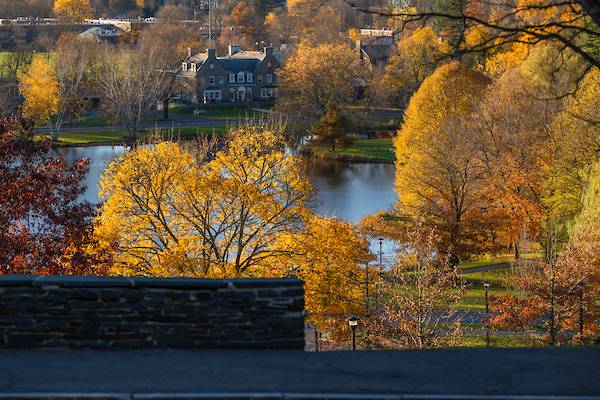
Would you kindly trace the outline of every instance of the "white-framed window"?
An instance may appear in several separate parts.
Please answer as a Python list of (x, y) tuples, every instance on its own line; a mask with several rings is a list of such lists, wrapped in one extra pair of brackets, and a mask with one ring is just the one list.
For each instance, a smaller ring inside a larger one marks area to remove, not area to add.
[(262, 88), (261, 90), (260, 97), (263, 98), (276, 98), (277, 96), (277, 90), (272, 88)]
[(236, 77), (235, 73), (229, 73), (229, 83), (235, 83), (236, 79)]
[(263, 75), (261, 74), (260, 73), (257, 77), (257, 81), (260, 83), (264, 82), (263, 81)]
[(224, 78), (221, 74), (218, 78), (219, 82), (219, 84), (223, 84), (224, 82)]
[(273, 75), (271, 74), (267, 74), (266, 77), (266, 83), (270, 83), (269, 84), (273, 82)]
[(188, 63), (184, 62), (182, 64), (182, 69), (183, 71), (187, 71), (187, 64)]
[(210, 85), (214, 85), (216, 83), (215, 76), (209, 76), (209, 83)]
[(272, 97), (272, 90), (269, 88), (264, 88), (262, 89), (261, 90), (261, 98), (268, 98)]
[(221, 90), (205, 90), (204, 93), (204, 99), (207, 100), (220, 100), (222, 99), (222, 95)]
[(254, 82), (253, 81), (253, 74), (251, 73), (247, 73), (246, 76), (246, 81), (250, 83)]
[(237, 82), (240, 83), (244, 83), (245, 81), (245, 73), (243, 72), (239, 72), (237, 75)]
[(190, 66), (191, 66), (191, 70), (195, 72), (196, 70), (196, 65), (195, 63), (191, 63)]

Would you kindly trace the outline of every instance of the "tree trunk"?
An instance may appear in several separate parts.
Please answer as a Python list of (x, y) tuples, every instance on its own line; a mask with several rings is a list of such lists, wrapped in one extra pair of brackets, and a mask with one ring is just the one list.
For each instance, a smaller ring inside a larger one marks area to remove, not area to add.
[(164, 120), (168, 120), (169, 118), (169, 97), (168, 97), (163, 100), (163, 118)]
[(520, 251), (519, 246), (517, 241), (515, 241), (514, 244), (514, 259), (516, 260), (520, 259)]

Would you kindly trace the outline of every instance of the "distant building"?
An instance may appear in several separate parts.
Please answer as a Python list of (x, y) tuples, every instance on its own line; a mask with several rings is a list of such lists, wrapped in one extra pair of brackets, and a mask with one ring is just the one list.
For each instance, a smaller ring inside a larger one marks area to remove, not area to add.
[(105, 42), (116, 43), (119, 37), (123, 35), (124, 31), (117, 27), (112, 25), (105, 25), (93, 27), (79, 34), (79, 36), (85, 38), (94, 40), (100, 42)]
[(265, 47), (263, 51), (242, 51), (238, 45), (230, 45), (227, 56), (217, 57), (215, 49), (207, 49), (206, 53), (202, 53), (194, 55), (190, 52), (188, 56), (182, 63), (178, 77), (183, 81), (185, 89), (179, 94), (180, 100), (193, 103), (229, 102), (234, 103), (256, 101), (268, 101), (277, 98), (277, 79), (276, 70), (282, 65), (270, 47)]
[(393, 30), (377, 29), (360, 29), (361, 38), (356, 43), (357, 50), (361, 58), (362, 59), (367, 61), (374, 66), (384, 65), (388, 62), (389, 58), (396, 50), (394, 34)]
[(0, 78), (0, 117), (3, 110), (6, 111), (11, 109), (17, 106), (23, 100), (19, 92), (18, 81), (15, 79)]

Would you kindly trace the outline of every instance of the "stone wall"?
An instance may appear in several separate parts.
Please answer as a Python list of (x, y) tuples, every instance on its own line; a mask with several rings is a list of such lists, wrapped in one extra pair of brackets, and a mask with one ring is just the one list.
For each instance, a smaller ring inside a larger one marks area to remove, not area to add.
[(302, 281), (290, 279), (257, 279), (217, 280), (174, 278), (164, 279), (145, 278), (0, 275), (0, 347), (81, 347), (104, 348), (227, 348), (304, 349), (303, 319), (304, 293)]

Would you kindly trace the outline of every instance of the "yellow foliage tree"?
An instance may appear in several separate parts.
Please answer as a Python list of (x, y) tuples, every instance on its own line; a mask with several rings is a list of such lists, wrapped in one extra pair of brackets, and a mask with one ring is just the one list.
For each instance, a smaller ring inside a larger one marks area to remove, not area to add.
[(447, 60), (446, 55), (450, 53), (450, 46), (439, 38), (431, 28), (428, 27), (419, 29), (409, 36), (403, 39), (398, 42), (398, 54), (391, 57), (389, 64), (385, 67), (384, 80), (389, 86), (389, 90), (396, 94), (396, 97), (404, 95), (404, 99), (407, 100), (423, 81), (428, 76), (434, 71), (436, 67)]
[(54, 4), (54, 11), (57, 16), (64, 19), (75, 21), (82, 21), (93, 16), (94, 12), (89, 0), (56, 0)]
[(599, 88), (600, 84), (600, 70), (592, 69), (581, 82), (577, 91), (570, 97), (566, 101), (564, 109), (558, 114), (552, 125), (551, 130), (553, 147), (552, 152), (553, 156), (550, 165), (544, 170), (543, 201), (547, 211), (547, 218), (555, 223), (563, 224), (567, 232), (571, 232), (575, 218), (581, 211), (583, 204), (583, 194), (590, 176), (590, 167), (600, 160), (600, 135), (598, 111), (600, 104)]
[(272, 131), (248, 127), (236, 132), (225, 150), (217, 152), (213, 159), (206, 163), (205, 155), (193, 157), (176, 143), (164, 142), (152, 147), (141, 147), (127, 154), (108, 167), (101, 180), (101, 196), (106, 200), (98, 218), (96, 232), (106, 246), (116, 246), (115, 265), (119, 273), (174, 276), (225, 277), (251, 276), (258, 273), (280, 254), (272, 245), (280, 235), (299, 231), (308, 213), (304, 203), (310, 196), (311, 184), (303, 173), (301, 160), (284, 152), (281, 138)]
[(487, 73), (491, 76), (498, 77), (508, 69), (517, 67), (524, 61), (528, 54), (530, 46), (523, 43), (513, 43), (502, 51), (498, 51), (494, 55), (487, 59), (484, 68)]
[(306, 43), (302, 43), (280, 71), (280, 82), (278, 102), (279, 108), (291, 113), (310, 113), (322, 115), (325, 111), (327, 103), (345, 104), (352, 100), (355, 93), (353, 84), (359, 82), (364, 79), (366, 71), (365, 67), (360, 61), (354, 50), (343, 44), (322, 44), (314, 47)]
[(338, 335), (347, 327), (343, 320), (348, 316), (362, 314), (365, 308), (365, 271), (363, 267), (371, 260), (368, 241), (364, 235), (359, 234), (355, 227), (338, 219), (313, 216), (307, 221), (306, 228), (293, 236), (284, 236), (280, 242), (281, 250), (291, 255), (281, 259), (281, 266), (276, 267), (283, 273), (303, 279), (305, 283), (306, 300), (305, 309), (310, 313), (308, 318), (316, 323), (318, 329), (334, 333)]
[(483, 188), (483, 168), (474, 161), (475, 149), (473, 145), (476, 139), (468, 135), (463, 122), (473, 111), (489, 83), (488, 79), (480, 73), (468, 69), (456, 61), (439, 68), (424, 81), (409, 103), (402, 126), (394, 140), (396, 151), (396, 191), (398, 195), (398, 211), (415, 219), (422, 218), (440, 234), (444, 251), (450, 255), (450, 263), (455, 266), (461, 257), (489, 245), (490, 233), (485, 207), (488, 203)]
[(59, 86), (56, 74), (46, 58), (42, 57), (35, 57), (26, 72), (18, 72), (19, 84), (19, 90), (25, 101), (23, 108), (24, 115), (32, 120), (36, 123), (46, 123), (59, 109), (60, 100), (59, 97)]
[(504, 222), (502, 232), (498, 232), (499, 239), (513, 248), (516, 258), (519, 258), (519, 240), (525, 238), (534, 239), (539, 237), (541, 223), (544, 213), (541, 197), (542, 171), (547, 166), (551, 152), (551, 138), (548, 127), (557, 111), (557, 101), (541, 100), (546, 94), (545, 87), (539, 85), (518, 69), (512, 69), (507, 71), (491, 85), (481, 102), (475, 115), (471, 118), (470, 125), (478, 140), (478, 152), (477, 157), (486, 170), (487, 190), (495, 201), (490, 206)]

